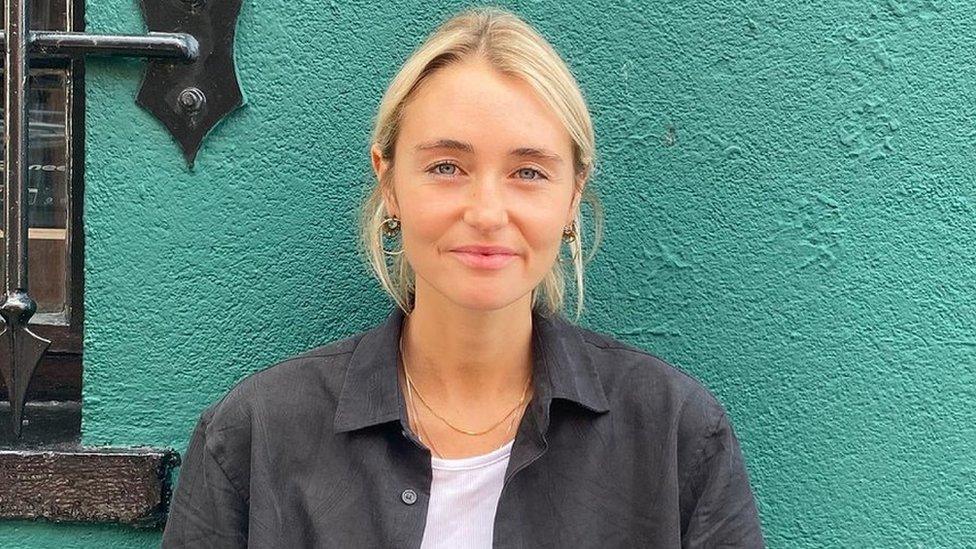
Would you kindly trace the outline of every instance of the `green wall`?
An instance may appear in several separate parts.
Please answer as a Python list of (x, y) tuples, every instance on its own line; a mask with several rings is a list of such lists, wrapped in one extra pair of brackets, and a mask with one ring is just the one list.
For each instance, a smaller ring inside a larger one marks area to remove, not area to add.
[[(729, 409), (747, 459), (769, 547), (974, 547), (976, 542), (976, 127), (976, 3), (860, 0), (801, 3), (741, 1), (691, 2), (505, 2), (538, 26), (572, 64), (594, 113), (601, 165), (593, 182), (607, 207), (607, 239), (590, 272), (584, 325), (648, 349), (701, 379)], [(381, 320), (390, 305), (354, 254), (355, 207), (369, 181), (367, 139), (375, 105), (397, 66), (439, 19), (467, 3), (246, 0), (238, 27), (237, 58), (247, 104), (210, 133), (191, 173), (163, 127), (133, 103), (143, 67), (140, 61), (94, 60), (89, 65), (85, 359), (83, 442), (88, 445), (152, 445), (184, 448), (198, 414), (241, 377), (292, 354), (368, 328)], [(68, 526), (0, 522), (0, 545), (7, 547), (156, 547), (161, 534), (114, 526)], [(91, 32), (144, 32), (135, 2), (91, 0), (87, 13)]]

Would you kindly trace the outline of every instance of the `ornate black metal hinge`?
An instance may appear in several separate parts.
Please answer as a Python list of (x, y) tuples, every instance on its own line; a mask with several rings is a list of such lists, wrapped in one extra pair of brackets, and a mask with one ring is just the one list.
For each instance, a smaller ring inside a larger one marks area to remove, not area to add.
[[(234, 32), (242, 0), (182, 0), (176, 1), (142, 0), (141, 7), (149, 29), (171, 33), (187, 33), (197, 41), (197, 58), (191, 62), (182, 64), (156, 60), (150, 61), (137, 96), (137, 103), (158, 118), (178, 141), (191, 168), (196, 154), (205, 136), (220, 120), (243, 104), (243, 97), (237, 78), (233, 55)], [(174, 10), (173, 5), (181, 5), (183, 9)]]
[(242, 0), (141, 0), (141, 7), (149, 33), (145, 35), (101, 35), (75, 32), (31, 31), (28, 27), (28, 0), (5, 0), (6, 16), (3, 33), (0, 37), (4, 44), (4, 124), (4, 229), (5, 293), (0, 309), (4, 329), (0, 333), (0, 369), (10, 397), (12, 429), (16, 437), (20, 436), (23, 409), (30, 378), (50, 342), (30, 331), (27, 326), (37, 306), (27, 292), (27, 220), (26, 179), (28, 66), (30, 57), (71, 57), (88, 55), (146, 57), (149, 61), (135, 102), (160, 120), (180, 145), (187, 164), (192, 169), (196, 155), (205, 136), (224, 117), (244, 103), (233, 60), (234, 31)]

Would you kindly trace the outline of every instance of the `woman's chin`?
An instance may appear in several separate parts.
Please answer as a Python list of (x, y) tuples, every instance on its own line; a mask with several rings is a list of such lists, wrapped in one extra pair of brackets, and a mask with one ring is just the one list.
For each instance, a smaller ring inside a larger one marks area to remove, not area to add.
[(453, 301), (460, 306), (470, 310), (485, 311), (490, 311), (502, 309), (511, 305), (515, 302), (519, 300), (519, 296), (511, 295), (506, 291), (494, 291), (486, 290), (483, 286), (469, 292), (458, 292), (456, 288), (453, 293)]

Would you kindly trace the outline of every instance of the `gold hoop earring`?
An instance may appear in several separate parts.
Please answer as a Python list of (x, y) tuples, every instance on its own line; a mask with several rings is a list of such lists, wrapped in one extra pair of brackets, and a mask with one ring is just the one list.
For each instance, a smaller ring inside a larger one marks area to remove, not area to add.
[[(385, 236), (394, 237), (398, 235), (400, 231), (400, 219), (396, 216), (385, 217), (381, 225), (381, 229), (384, 235)], [(384, 248), (382, 250), (384, 254), (394, 256), (402, 254), (404, 250), (402, 248), (398, 251), (390, 251)]]
[(578, 250), (573, 248), (573, 243), (577, 242), (578, 233), (576, 227), (576, 222), (575, 220), (568, 226), (564, 227), (563, 232), (562, 241), (567, 243), (572, 251), (572, 257), (568, 259), (565, 259), (557, 255), (557, 259), (560, 263), (575, 262), (578, 258)]
[(563, 232), (563, 241), (570, 243), (574, 242), (576, 240), (577, 236), (576, 222), (575, 220), (569, 225), (564, 227)]

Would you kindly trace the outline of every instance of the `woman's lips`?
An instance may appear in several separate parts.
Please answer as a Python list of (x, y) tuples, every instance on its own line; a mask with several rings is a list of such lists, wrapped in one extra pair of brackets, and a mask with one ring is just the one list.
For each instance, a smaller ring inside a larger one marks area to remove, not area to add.
[(466, 265), (473, 268), (484, 269), (500, 269), (504, 267), (518, 256), (514, 254), (486, 254), (456, 251), (449, 252)]

